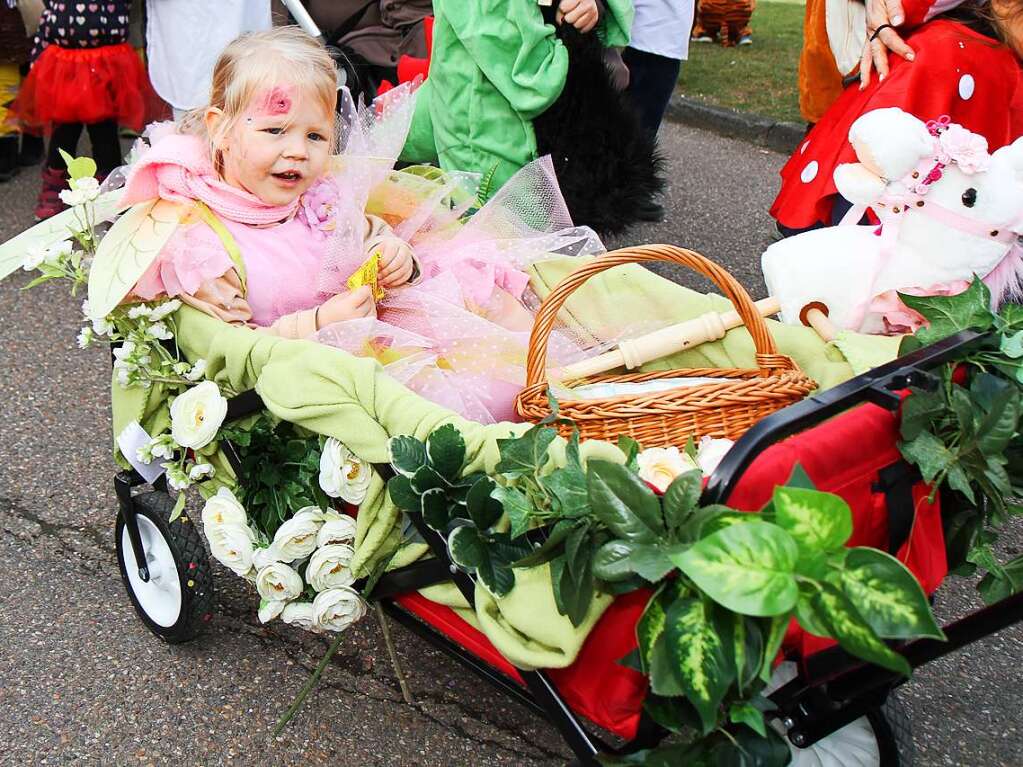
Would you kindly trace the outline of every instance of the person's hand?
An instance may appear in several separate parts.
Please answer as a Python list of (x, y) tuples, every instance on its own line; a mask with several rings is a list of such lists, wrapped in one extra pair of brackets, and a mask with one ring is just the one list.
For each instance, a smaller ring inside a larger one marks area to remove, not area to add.
[(414, 268), (414, 261), (412, 251), (408, 244), (396, 237), (391, 237), (382, 241), (378, 248), (378, 283), (385, 288), (393, 288), (407, 283), (413, 274)]
[(599, 20), (599, 10), (596, 0), (561, 0), (556, 14), (556, 21), (559, 25), (566, 22), (573, 26), (582, 33), (588, 33), (595, 28)]
[[(889, 73), (888, 58), (889, 50), (912, 62), (915, 57), (914, 52), (893, 27), (898, 27), (904, 22), (905, 18), (901, 0), (866, 0), (866, 27), (867, 37), (861, 58), (860, 71), (860, 91), (869, 84), (872, 70), (876, 69), (880, 81), (884, 80)], [(877, 32), (883, 25), (891, 25), (884, 28)]]
[(372, 289), (368, 286), (361, 286), (355, 290), (335, 295), (320, 305), (316, 314), (318, 328), (323, 328), (333, 323), (351, 319), (355, 319), (376, 316), (376, 306), (373, 297)]

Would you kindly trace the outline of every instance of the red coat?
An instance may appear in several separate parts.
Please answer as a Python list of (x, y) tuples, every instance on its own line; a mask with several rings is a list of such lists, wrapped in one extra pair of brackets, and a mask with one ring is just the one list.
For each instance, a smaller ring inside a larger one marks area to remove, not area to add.
[(892, 55), (890, 75), (881, 83), (875, 75), (864, 92), (855, 84), (846, 89), (781, 170), (782, 187), (771, 208), (771, 215), (786, 228), (802, 229), (820, 222), (830, 224), (831, 209), (837, 192), (832, 175), (836, 165), (858, 161), (848, 140), (849, 127), (861, 114), (878, 108), (898, 107), (925, 121), (946, 115), (969, 130), (986, 136), (991, 152), (1023, 135), (1023, 71), (1013, 50), (958, 23), (940, 19), (925, 24), (906, 40), (917, 53), (913, 63)]

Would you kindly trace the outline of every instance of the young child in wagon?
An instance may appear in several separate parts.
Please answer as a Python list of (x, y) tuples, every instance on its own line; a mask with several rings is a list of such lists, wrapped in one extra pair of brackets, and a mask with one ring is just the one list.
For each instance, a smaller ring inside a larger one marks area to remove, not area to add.
[[(337, 93), (333, 62), (320, 46), (296, 28), (284, 28), (244, 35), (226, 48), (215, 69), (209, 106), (189, 113), (171, 133), (157, 138), (130, 171), (122, 202), (130, 205), (158, 198), (195, 205), (191, 211), (134, 288), (130, 301), (173, 297), (221, 319), (289, 338), (316, 338), (356, 353), (374, 354), (395, 366), (388, 371), (420, 393), (483, 423), (513, 416), (512, 401), (524, 378), (525, 334), (533, 319), (521, 301), (529, 279), (519, 268), (544, 249), (504, 233), (492, 242), (462, 237), (414, 250), (381, 219), (364, 213), (364, 206), (351, 204), (367, 191), (346, 186), (337, 171), (335, 112)], [(376, 271), (372, 284), (352, 285), (352, 277)], [(449, 213), (448, 206), (434, 200), (431, 204)]]

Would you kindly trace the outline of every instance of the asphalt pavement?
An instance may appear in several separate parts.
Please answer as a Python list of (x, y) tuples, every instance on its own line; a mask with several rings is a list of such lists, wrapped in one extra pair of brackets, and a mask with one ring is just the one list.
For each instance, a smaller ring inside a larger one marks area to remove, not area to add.
[[(392, 631), (416, 704), (405, 705), (372, 616), (352, 628), (320, 685), (280, 738), (271, 739), (270, 731), (323, 654), (325, 640), (277, 623), (264, 628), (256, 620), (256, 595), (235, 576), (218, 569), (217, 612), (206, 635), (191, 644), (169, 647), (152, 636), (135, 616), (120, 581), (113, 544), (114, 511), (107, 359), (102, 350), (75, 350), (79, 302), (54, 286), (22, 291), (28, 276), (19, 272), (0, 284), (0, 667), (0, 765), (329, 765), (333, 767), (409, 765), (558, 765), (569, 755), (547, 723), (487, 688), (474, 675), (393, 623)], [(727, 266), (754, 294), (763, 295), (757, 258), (773, 236), (768, 210), (783, 155), (671, 123), (661, 134), (670, 174), (666, 221), (631, 232), (613, 244), (665, 242), (688, 246)], [(1023, 760), (1023, 715), (1019, 710), (1023, 632), (1014, 628), (922, 670), (900, 693), (913, 718), (917, 765), (1019, 765)], [(33, 168), (0, 188), (0, 241), (28, 226), (39, 177)], [(941, 590), (937, 608), (943, 616), (960, 615), (976, 603), (968, 583)], [(690, 286), (705, 284), (672, 268), (666, 273)]]

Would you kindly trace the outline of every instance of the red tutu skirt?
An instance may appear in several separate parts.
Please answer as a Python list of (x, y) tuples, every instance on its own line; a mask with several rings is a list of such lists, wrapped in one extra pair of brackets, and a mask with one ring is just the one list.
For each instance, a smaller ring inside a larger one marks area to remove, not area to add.
[(127, 42), (116, 45), (93, 48), (65, 48), (54, 44), (46, 47), (33, 65), (10, 110), (12, 116), (24, 129), (34, 132), (46, 130), (59, 123), (95, 123), (111, 120), (139, 132), (147, 122), (159, 116), (161, 102), (152, 87), (138, 53)]

